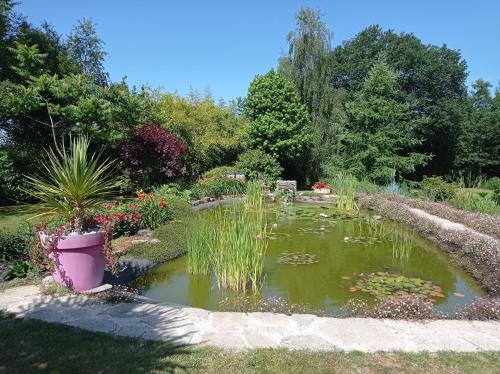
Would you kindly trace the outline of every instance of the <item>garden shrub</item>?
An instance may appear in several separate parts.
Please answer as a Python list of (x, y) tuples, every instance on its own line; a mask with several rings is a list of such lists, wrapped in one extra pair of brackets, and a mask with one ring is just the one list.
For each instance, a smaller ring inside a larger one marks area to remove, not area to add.
[(468, 192), (464, 193), (457, 193), (450, 201), (449, 199), (449, 204), (456, 208), (465, 210), (473, 212), (477, 212), (491, 214), (496, 214), (500, 212), (500, 208), (495, 199), (494, 193), (482, 192)]
[(0, 230), (0, 262), (3, 262), (15, 260), (24, 260), (28, 259), (34, 234), (31, 226), (26, 224), (21, 226), (16, 231), (10, 231)]
[(127, 256), (147, 259), (152, 261), (155, 263), (163, 263), (174, 259), (186, 253), (187, 251), (187, 222), (183, 221), (173, 221), (159, 227), (153, 231), (153, 237), (161, 241), (157, 243), (147, 244), (139, 244), (132, 246), (130, 250), (127, 252)]
[(154, 190), (154, 193), (163, 196), (168, 196), (175, 197), (179, 198), (187, 203), (193, 199), (193, 192), (188, 189), (183, 189), (179, 184), (175, 183), (169, 183), (158, 188)]
[(500, 300), (491, 298), (476, 298), (472, 303), (465, 306), (458, 310), (456, 314), (456, 318), (460, 319), (477, 320), (500, 320)]
[(260, 150), (250, 150), (241, 154), (235, 164), (235, 168), (239, 171), (243, 172), (250, 179), (262, 179), (268, 186), (273, 187), (276, 182), (280, 177), (283, 169), (274, 157)]
[(143, 186), (149, 186), (161, 184), (171, 178), (181, 175), (182, 171), (181, 160), (187, 149), (187, 145), (176, 138), (176, 136), (167, 132), (160, 124), (153, 123), (149, 124), (143, 124), (136, 129), (132, 139), (121, 147), (121, 157), (130, 172), (130, 178), (137, 184)]
[(16, 278), (23, 278), (35, 276), (39, 274), (41, 269), (30, 261), (15, 260), (10, 266), (8, 270), (2, 274), (2, 278), (6, 281), (12, 280)]
[(137, 198), (129, 201), (118, 203), (108, 203), (93, 212), (98, 223), (111, 225), (113, 229), (113, 233), (114, 237), (134, 235), (140, 228), (145, 228), (153, 230), (161, 225), (180, 217), (188, 215), (192, 211), (191, 207), (183, 198), (167, 194), (168, 188), (162, 188), (148, 194), (141, 192), (137, 193)]
[(31, 154), (20, 147), (15, 147), (9, 146), (0, 149), (0, 205), (10, 205), (16, 202), (25, 202), (33, 199), (26, 193), (27, 188), (27, 182), (23, 175), (27, 164), (32, 164), (33, 160)]
[(500, 190), (500, 178), (498, 177), (493, 177), (481, 183), (481, 188), (492, 190)]
[(450, 199), (455, 196), (456, 189), (455, 185), (446, 181), (440, 176), (433, 176), (431, 177), (424, 177), (421, 184), (421, 193), (424, 198), (434, 201), (445, 201)]
[(500, 186), (493, 191), (492, 200), (497, 204), (495, 205), (500, 206)]
[(134, 203), (126, 203), (120, 204), (108, 203), (103, 208), (96, 211), (96, 219), (99, 224), (107, 224), (112, 227), (114, 236), (127, 236), (132, 235), (139, 230), (141, 223), (141, 215), (138, 204)]
[(246, 189), (246, 183), (243, 181), (237, 180), (233, 178), (229, 178), (216, 178), (202, 179), (195, 184), (192, 189), (194, 196), (201, 197), (212, 197), (219, 198), (225, 195), (240, 195), (245, 193)]
[(148, 194), (138, 194), (138, 202), (137, 202), (141, 216), (141, 225), (145, 228), (154, 229), (167, 222), (173, 220), (175, 216), (175, 212), (171, 204), (171, 197), (157, 193), (150, 193)]
[(222, 178), (227, 174), (232, 174), (236, 172), (241, 172), (241, 170), (239, 170), (234, 166), (221, 166), (209, 170), (204, 173), (203, 172), (202, 178), (205, 179), (209, 179)]

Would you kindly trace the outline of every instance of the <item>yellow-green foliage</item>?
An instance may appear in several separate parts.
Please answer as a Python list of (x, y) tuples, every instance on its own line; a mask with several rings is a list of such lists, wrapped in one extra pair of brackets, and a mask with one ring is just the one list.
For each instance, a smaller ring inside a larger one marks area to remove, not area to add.
[(235, 116), (229, 107), (220, 104), (216, 104), (212, 96), (208, 94), (201, 96), (195, 92), (185, 98), (175, 94), (166, 93), (160, 96), (155, 100), (152, 106), (152, 114), (153, 118), (163, 124), (165, 128), (187, 143), (188, 147), (186, 158), (186, 164), (191, 175), (197, 175), (223, 162), (232, 161), (239, 152), (243, 150), (243, 143), (246, 138), (247, 132), (246, 120), (242, 117)]

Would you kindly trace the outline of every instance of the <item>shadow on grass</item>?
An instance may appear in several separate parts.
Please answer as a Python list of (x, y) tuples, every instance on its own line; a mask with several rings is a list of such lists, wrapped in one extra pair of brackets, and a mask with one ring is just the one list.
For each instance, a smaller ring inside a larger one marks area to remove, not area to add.
[(24, 372), (124, 372), (143, 373), (155, 371), (173, 372), (177, 369), (190, 369), (182, 363), (188, 361), (184, 356), (192, 354), (189, 344), (193, 332), (192, 325), (185, 322), (181, 310), (175, 307), (136, 303), (106, 304), (99, 301), (78, 296), (43, 297), (22, 306), (9, 309), (17, 314), (31, 319), (21, 319), (0, 312), (0, 373)]

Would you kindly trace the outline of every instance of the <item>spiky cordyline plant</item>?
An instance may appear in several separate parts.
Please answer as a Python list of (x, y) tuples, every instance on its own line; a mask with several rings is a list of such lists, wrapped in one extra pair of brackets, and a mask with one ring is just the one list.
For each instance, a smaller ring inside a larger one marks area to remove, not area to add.
[(42, 163), (46, 176), (42, 178), (27, 176), (30, 188), (29, 193), (47, 207), (46, 215), (56, 215), (65, 218), (70, 225), (71, 229), (79, 232), (83, 231), (84, 218), (89, 210), (101, 204), (112, 196), (120, 184), (120, 179), (114, 176), (114, 162), (107, 160), (99, 162), (100, 153), (88, 155), (90, 140), (84, 136), (71, 140), (71, 149), (67, 151), (63, 142), (62, 149), (55, 152), (52, 148), (47, 153), (48, 162)]

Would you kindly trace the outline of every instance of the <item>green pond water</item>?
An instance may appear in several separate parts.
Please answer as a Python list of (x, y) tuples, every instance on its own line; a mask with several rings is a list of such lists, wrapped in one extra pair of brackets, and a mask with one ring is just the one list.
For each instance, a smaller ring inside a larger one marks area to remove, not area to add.
[[(362, 299), (372, 304), (377, 300), (376, 296), (359, 286), (360, 274), (373, 274), (419, 278), (438, 290), (431, 298), (439, 310), (449, 313), (454, 311), (456, 307), (470, 302), (476, 297), (484, 294), (477, 282), (468, 274), (450, 262), (448, 256), (430, 241), (417, 235), (409, 228), (385, 219), (376, 222), (379, 232), (373, 233), (374, 221), (372, 212), (362, 212), (351, 217), (343, 214), (328, 206), (293, 204), (285, 208), (269, 207), (268, 223), (278, 225), (271, 231), (268, 251), (265, 258), (264, 272), (265, 276), (260, 293), (249, 296), (253, 299), (279, 297), (293, 304), (306, 304), (310, 309), (321, 310), (330, 315), (339, 314), (344, 303), (353, 298)], [(186, 256), (171, 262), (159, 265), (138, 279), (134, 284), (142, 295), (158, 300), (214, 310), (221, 309), (220, 301), (239, 297), (233, 292), (218, 289), (212, 276), (192, 276), (186, 272)], [(406, 243), (402, 244), (389, 232), (397, 232)], [(405, 247), (404, 253), (399, 255), (395, 249)], [(293, 264), (305, 259), (306, 264)], [(212, 210), (199, 214), (213, 214)], [(324, 213), (330, 217), (324, 218), (319, 215)]]

